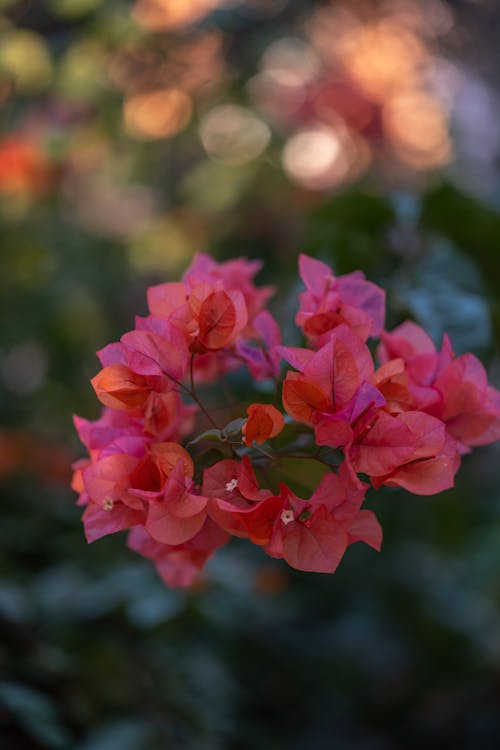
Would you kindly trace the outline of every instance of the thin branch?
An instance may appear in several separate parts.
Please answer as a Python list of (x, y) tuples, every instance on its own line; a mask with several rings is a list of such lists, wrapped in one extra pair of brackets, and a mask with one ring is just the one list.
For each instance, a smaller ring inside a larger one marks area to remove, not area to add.
[(332, 468), (335, 466), (327, 461), (316, 454), (310, 455), (299, 454), (289, 453), (282, 453), (277, 456), (278, 460), (288, 458), (302, 460), (313, 460), (319, 462), (328, 467)]
[(198, 396), (195, 389), (194, 382), (193, 364), (195, 355), (192, 354), (190, 362), (190, 378), (191, 388), (189, 388), (169, 373), (162, 368), (161, 368), (164, 375), (177, 385), (185, 394), (193, 399), (208, 420), (212, 427), (219, 430), (220, 428), (214, 420)]
[(195, 355), (196, 354), (192, 353), (190, 361), (190, 384), (191, 388), (187, 392), (196, 403), (205, 416), (206, 416), (212, 427), (216, 429), (220, 429), (220, 428), (206, 408), (198, 396), (196, 392), (194, 381), (194, 361)]
[(191, 354), (189, 371), (190, 373), (190, 382), (191, 392), (193, 393), (195, 392), (194, 377), (194, 362), (195, 354), (193, 353)]

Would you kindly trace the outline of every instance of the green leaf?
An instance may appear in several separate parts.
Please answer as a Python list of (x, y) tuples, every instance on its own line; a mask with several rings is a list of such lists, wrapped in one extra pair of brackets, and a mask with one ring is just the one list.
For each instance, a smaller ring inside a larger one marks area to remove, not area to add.
[(222, 434), (223, 438), (227, 439), (240, 436), (242, 431), (243, 426), (247, 420), (244, 418), (238, 418), (229, 422), (222, 430)]
[(214, 428), (205, 431), (192, 440), (187, 443), (187, 446), (192, 446), (203, 440), (210, 440), (223, 441), (224, 439), (223, 435), (221, 430)]

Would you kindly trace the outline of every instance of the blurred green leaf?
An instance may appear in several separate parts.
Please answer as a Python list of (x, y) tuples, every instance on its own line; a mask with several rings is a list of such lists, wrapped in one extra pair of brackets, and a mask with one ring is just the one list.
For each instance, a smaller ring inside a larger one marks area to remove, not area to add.
[(33, 94), (48, 87), (53, 74), (53, 65), (49, 47), (45, 39), (40, 35), (31, 31), (19, 30), (3, 32), (0, 38), (0, 77), (11, 77), (20, 93), (27, 94)]
[(144, 722), (132, 721), (125, 717), (120, 721), (115, 721), (92, 730), (84, 741), (75, 746), (74, 750), (144, 750), (149, 747), (152, 747), (152, 729)]
[(66, 18), (76, 18), (93, 12), (103, 4), (103, 0), (50, 0), (50, 10), (56, 15)]
[(315, 210), (312, 214), (312, 220), (317, 222), (334, 223), (342, 227), (355, 231), (378, 232), (387, 228), (394, 221), (394, 212), (390, 202), (379, 194), (361, 192), (356, 190), (342, 192)]
[[(286, 483), (297, 495), (306, 498), (310, 496), (317, 487), (322, 477), (331, 470), (329, 468), (317, 461), (292, 458), (282, 457), (271, 473), (272, 480), (276, 486), (280, 482)], [(267, 486), (265, 482), (262, 486)]]
[(451, 239), (464, 251), (472, 256), (473, 260), (480, 266), (492, 291), (498, 296), (500, 289), (498, 283), (500, 275), (500, 214), (475, 198), (466, 194), (454, 186), (445, 183), (423, 197), (421, 223), (423, 228), (438, 232)]
[(390, 259), (385, 251), (385, 234), (394, 220), (394, 211), (389, 201), (379, 195), (356, 191), (352, 191), (337, 195), (313, 211), (309, 219), (303, 246), (305, 252), (313, 254), (333, 263), (335, 273), (340, 274), (362, 269), (374, 278), (380, 278), (385, 270), (389, 267)]
[(471, 257), (459, 252), (449, 243), (442, 239), (429, 242), (425, 254), (413, 264), (411, 270), (404, 266), (395, 277), (395, 286), (402, 303), (409, 308), (418, 321), (437, 343), (441, 342), (444, 332), (450, 336), (455, 352), (459, 354), (471, 351), (486, 351), (491, 344), (492, 332), (490, 309), (485, 294), (485, 286), (481, 275)]
[(45, 747), (58, 749), (69, 747), (69, 735), (60, 723), (55, 706), (49, 697), (29, 686), (14, 682), (0, 682), (0, 703), (12, 713), (24, 730)]

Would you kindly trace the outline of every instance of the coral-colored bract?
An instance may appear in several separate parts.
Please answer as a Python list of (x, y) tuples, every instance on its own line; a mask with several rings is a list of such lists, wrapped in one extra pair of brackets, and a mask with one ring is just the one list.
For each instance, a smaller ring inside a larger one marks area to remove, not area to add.
[[(361, 540), (378, 551), (383, 535), (373, 511), (362, 508), (368, 488), (400, 487), (419, 495), (431, 495), (451, 487), (463, 453), (500, 439), (500, 392), (489, 385), (483, 365), (470, 353), (455, 357), (446, 335), (440, 351), (421, 328), (409, 320), (391, 332), (384, 331), (385, 292), (358, 273), (338, 277), (322, 262), (301, 254), (298, 265), (306, 290), (301, 293), (296, 322), (305, 336), (305, 348), (282, 346), (280, 327), (265, 306), (274, 289), (254, 285), (261, 263), (240, 258), (222, 264), (200, 253), (179, 283), (162, 284), (148, 289), (149, 317), (137, 319), (135, 329), (98, 352), (103, 369), (91, 380), (97, 396), (106, 408), (95, 423), (76, 417), (74, 423), (90, 457), (77, 461), (72, 486), (78, 493), (88, 542), (118, 531), (129, 530), (128, 546), (154, 562), (161, 577), (171, 586), (190, 586), (212, 554), (233, 536), (244, 538), (298, 570), (334, 573), (348, 545)], [(200, 396), (200, 388), (215, 384), (218, 396), (227, 373), (245, 367), (253, 380), (274, 384), (275, 403), (243, 403), (235, 409), (223, 397), (224, 422), (220, 422), (220, 402), (215, 410)], [(273, 470), (286, 475), (283, 463), (292, 459), (298, 462), (317, 461), (325, 473), (311, 496), (302, 497), (285, 484), (274, 483)], [(380, 338), (375, 362), (366, 342), (369, 337)], [(290, 365), (281, 383), (282, 361)]]

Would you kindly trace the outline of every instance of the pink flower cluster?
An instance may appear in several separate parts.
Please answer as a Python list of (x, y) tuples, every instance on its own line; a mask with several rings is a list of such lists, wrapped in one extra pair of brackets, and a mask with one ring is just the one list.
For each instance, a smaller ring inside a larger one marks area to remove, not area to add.
[[(273, 290), (253, 283), (261, 263), (239, 259), (218, 263), (206, 255), (198, 255), (180, 283), (163, 284), (148, 289), (149, 316), (137, 319), (135, 329), (98, 353), (103, 368), (91, 381), (104, 408), (101, 418), (93, 422), (75, 417), (76, 429), (90, 456), (76, 463), (73, 486), (78, 493), (88, 542), (128, 528), (128, 546), (153, 561), (162, 577), (171, 586), (190, 586), (210, 556), (233, 536), (247, 538), (270, 554), (303, 571), (334, 572), (349, 544), (360, 540), (379, 550), (383, 533), (373, 512), (362, 507), (368, 487), (398, 486), (420, 495), (430, 495), (452, 487), (461, 456), (475, 446), (488, 444), (500, 438), (500, 392), (489, 385), (483, 365), (470, 353), (455, 358), (446, 335), (439, 351), (421, 327), (407, 321), (391, 332), (384, 331), (385, 293), (359, 272), (337, 277), (326, 264), (302, 254), (298, 264), (305, 291), (300, 294), (296, 321), (307, 345), (303, 348), (282, 346), (280, 328), (265, 306)], [(228, 372), (246, 366), (252, 378), (276, 383), (276, 403), (243, 403), (236, 418), (221, 426), (200, 395), (200, 387), (222, 382)], [(319, 463), (323, 476), (311, 497), (301, 498), (284, 483), (275, 486), (272, 472), (287, 460)], [(380, 338), (375, 362), (366, 341), (370, 337)], [(281, 381), (283, 360), (290, 366)]]

